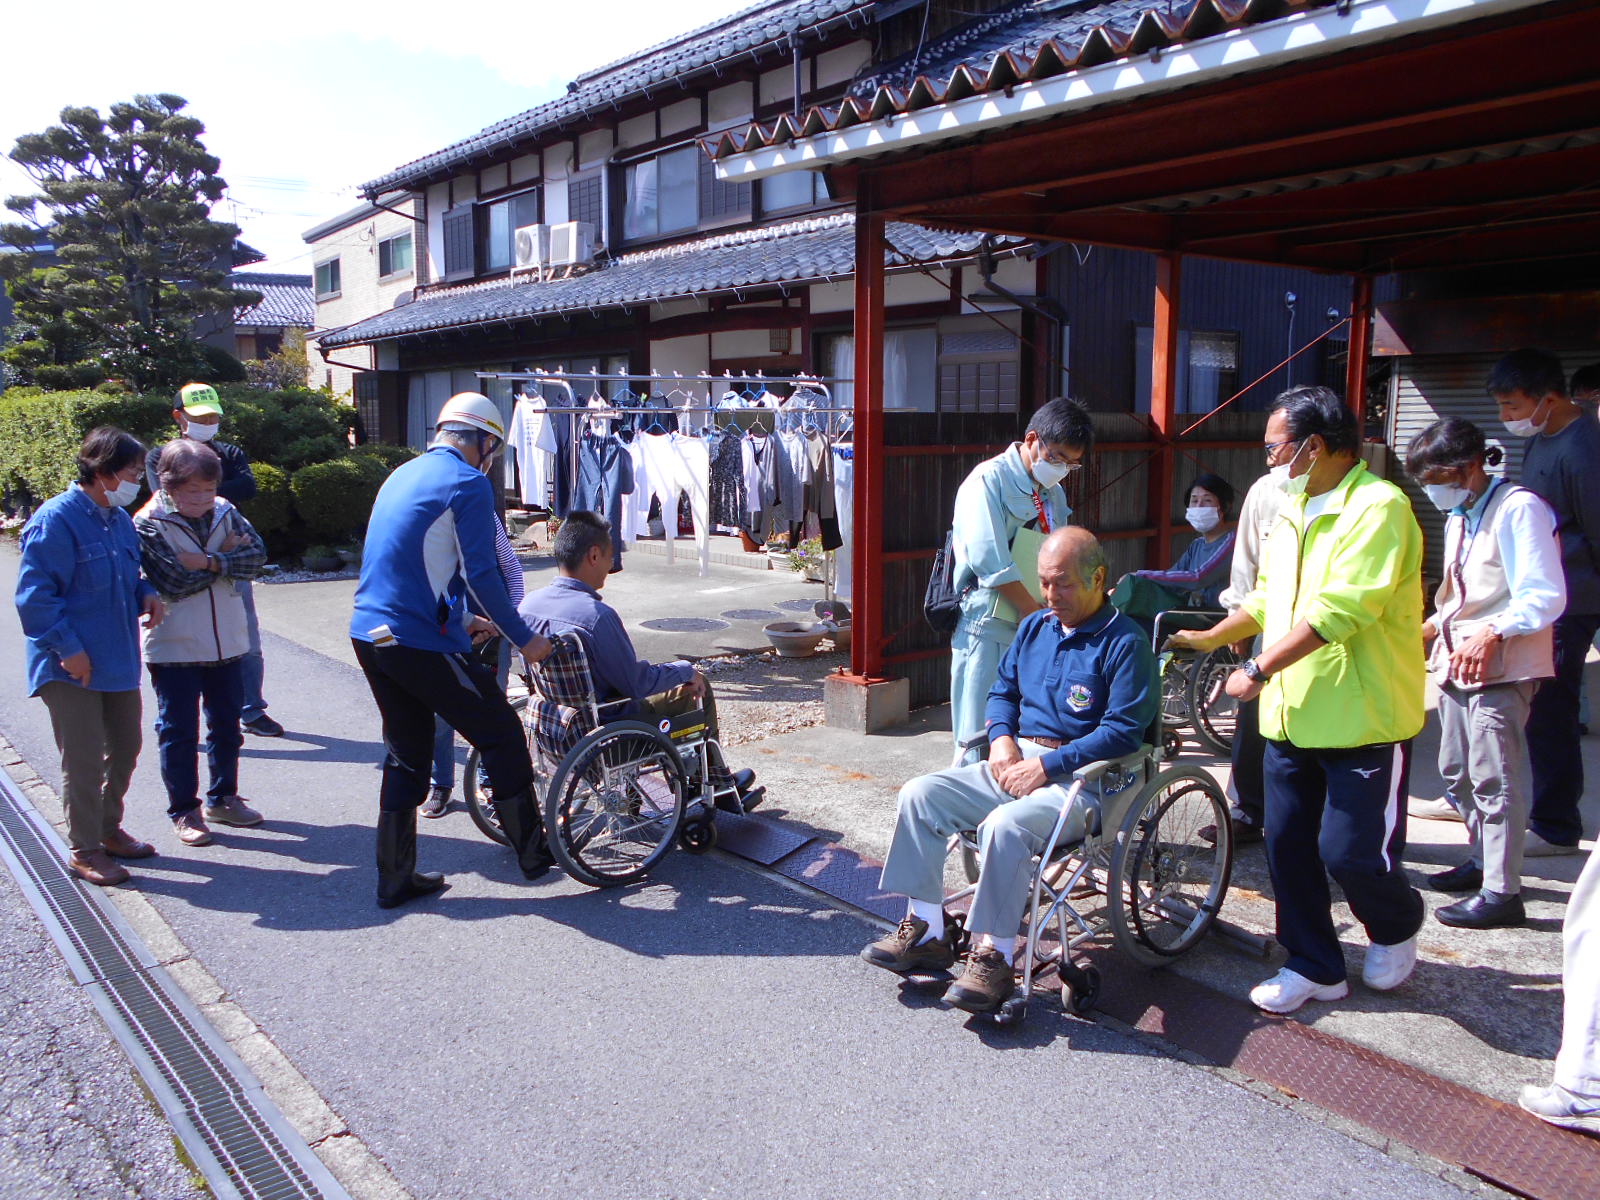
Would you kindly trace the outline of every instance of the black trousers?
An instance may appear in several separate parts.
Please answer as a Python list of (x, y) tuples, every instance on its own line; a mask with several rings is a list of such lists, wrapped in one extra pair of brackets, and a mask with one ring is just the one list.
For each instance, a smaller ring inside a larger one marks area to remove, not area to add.
[(534, 773), (522, 724), (499, 687), (495, 674), (470, 654), (448, 654), (398, 645), (380, 647), (352, 638), (354, 650), (381, 714), (386, 753), (380, 799), (381, 810), (399, 812), (417, 808), (425, 798), (431, 778), (435, 717), (441, 718), (478, 750), (496, 796), (512, 796), (531, 787)]
[(1286, 967), (1319, 984), (1334, 984), (1346, 978), (1344, 957), (1332, 917), (1328, 875), (1338, 882), (1352, 911), (1374, 944), (1393, 945), (1409, 940), (1421, 927), (1425, 911), (1421, 895), (1412, 887), (1401, 863), (1405, 841), (1410, 742), (1387, 743), (1348, 749), (1303, 749), (1289, 742), (1268, 740), (1265, 758), (1266, 799), (1265, 824), (1266, 853), (1276, 900), (1277, 939), (1289, 953)]
[(1239, 703), (1231, 755), (1232, 779), (1237, 801), (1231, 808), (1231, 815), (1236, 821), (1259, 828), (1263, 828), (1265, 799), (1264, 760), (1266, 744), (1259, 727), (1259, 699)]
[(1557, 619), (1554, 625), (1554, 676), (1540, 684), (1531, 705), (1526, 731), (1533, 783), (1529, 828), (1550, 843), (1575, 846), (1583, 835), (1579, 806), (1585, 784), (1578, 720), (1584, 664), (1589, 649), (1600, 626), (1600, 614), (1569, 614)]

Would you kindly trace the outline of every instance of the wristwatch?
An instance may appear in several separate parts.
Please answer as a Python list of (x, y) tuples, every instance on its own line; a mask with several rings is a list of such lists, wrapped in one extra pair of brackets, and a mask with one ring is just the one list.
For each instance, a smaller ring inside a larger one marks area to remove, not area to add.
[(1259, 683), (1265, 683), (1270, 677), (1270, 673), (1263, 671), (1253, 658), (1243, 662), (1238, 669), (1254, 682)]

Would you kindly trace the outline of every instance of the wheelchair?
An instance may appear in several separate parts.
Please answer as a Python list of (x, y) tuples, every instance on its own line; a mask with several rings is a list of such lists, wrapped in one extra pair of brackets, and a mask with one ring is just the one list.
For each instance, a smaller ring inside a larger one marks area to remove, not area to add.
[(1167, 636), (1176, 630), (1208, 628), (1228, 615), (1220, 610), (1178, 609), (1159, 612), (1154, 619), (1153, 646), (1160, 665), (1162, 745), (1168, 759), (1182, 752), (1184, 728), (1191, 728), (1195, 737), (1218, 755), (1229, 756), (1237, 723), (1238, 702), (1225, 691), (1226, 679), (1243, 659), (1228, 645), (1201, 655), (1187, 651), (1162, 651)]
[[(1098, 967), (1075, 959), (1075, 951), (1109, 931), (1114, 946), (1147, 968), (1166, 965), (1191, 949), (1207, 934), (1222, 907), (1231, 877), (1233, 848), (1227, 801), (1214, 780), (1202, 770), (1163, 766), (1159, 718), (1138, 750), (1122, 758), (1091, 763), (1076, 770), (1057, 819), (1032, 872), (1021, 955), (1021, 987), (989, 1017), (1000, 1026), (1022, 1022), (1042, 969), (1056, 967), (1064, 1011), (1081, 1016), (1094, 1007), (1102, 983)], [(975, 893), (979, 867), (979, 839), (975, 830), (954, 834), (949, 846), (961, 854), (968, 886), (945, 897), (946, 909)], [(1085, 836), (1072, 843), (1062, 836), (1069, 817), (1080, 802), (1088, 807)], [(971, 949), (963, 913), (952, 913), (958, 955)], [(1072, 901), (1094, 896), (1104, 901), (1098, 911), (1082, 912)], [(1216, 827), (1215, 843), (1202, 839), (1198, 832), (1208, 824)], [(987, 750), (987, 738), (980, 734), (966, 748)]]
[[(717, 843), (714, 814), (719, 793), (711, 778), (712, 754), (722, 757), (701, 710), (657, 719), (616, 719), (629, 700), (599, 702), (580, 637), (570, 632), (552, 636), (552, 653), (523, 676), (529, 691), (510, 702), (523, 721), (535, 772), (534, 786), (552, 855), (569, 876), (593, 888), (607, 888), (634, 882), (646, 876), (675, 845), (689, 853), (705, 853)], [(492, 792), (479, 777), (476, 748), (466, 763), (464, 786), (469, 813), (481, 832), (492, 839), (509, 845), (494, 809)]]

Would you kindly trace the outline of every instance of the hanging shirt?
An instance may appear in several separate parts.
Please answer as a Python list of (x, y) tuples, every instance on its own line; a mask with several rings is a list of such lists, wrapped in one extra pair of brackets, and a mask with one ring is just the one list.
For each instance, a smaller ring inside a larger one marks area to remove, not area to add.
[(545, 411), (545, 402), (542, 397), (524, 395), (518, 398), (507, 434), (507, 444), (515, 451), (519, 477), (519, 494), (523, 503), (548, 508), (551, 502), (550, 491), (554, 476), (554, 456), (558, 447), (551, 419)]

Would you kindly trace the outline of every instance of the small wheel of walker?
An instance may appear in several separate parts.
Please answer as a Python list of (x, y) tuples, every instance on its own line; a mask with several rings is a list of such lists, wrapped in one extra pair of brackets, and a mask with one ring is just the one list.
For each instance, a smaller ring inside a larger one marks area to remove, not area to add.
[(996, 1026), (1007, 1027), (1015, 1027), (1022, 1023), (1026, 1016), (1027, 1000), (1019, 994), (1014, 994), (1000, 1005), (990, 1016)]
[(684, 823), (677, 836), (677, 844), (685, 852), (696, 855), (704, 854), (716, 846), (718, 841), (718, 833), (714, 822), (709, 816), (701, 819)]
[(672, 743), (651, 724), (622, 720), (591, 731), (570, 750), (556, 769), (544, 798), (543, 823), (553, 856), (567, 874), (592, 887), (618, 886), (644, 877), (672, 847), (685, 816), (686, 779), (681, 758)]
[(1102, 978), (1101, 973), (1097, 967), (1091, 965), (1080, 968), (1072, 967), (1062, 969), (1063, 984), (1061, 999), (1064, 1010), (1074, 1015), (1083, 1016), (1093, 1009), (1097, 1002), (1101, 990)]
[[(481, 758), (478, 749), (474, 746), (469, 752), (463, 774), (463, 791), (469, 813), (474, 823), (485, 836), (503, 845), (509, 845), (509, 840), (502, 829), (493, 805), (493, 790), (485, 784), (480, 773)], [(520, 696), (510, 701), (512, 709), (517, 713), (519, 721), (523, 721), (528, 700), (526, 696)], [(541, 796), (545, 781), (536, 764), (535, 797)]]

